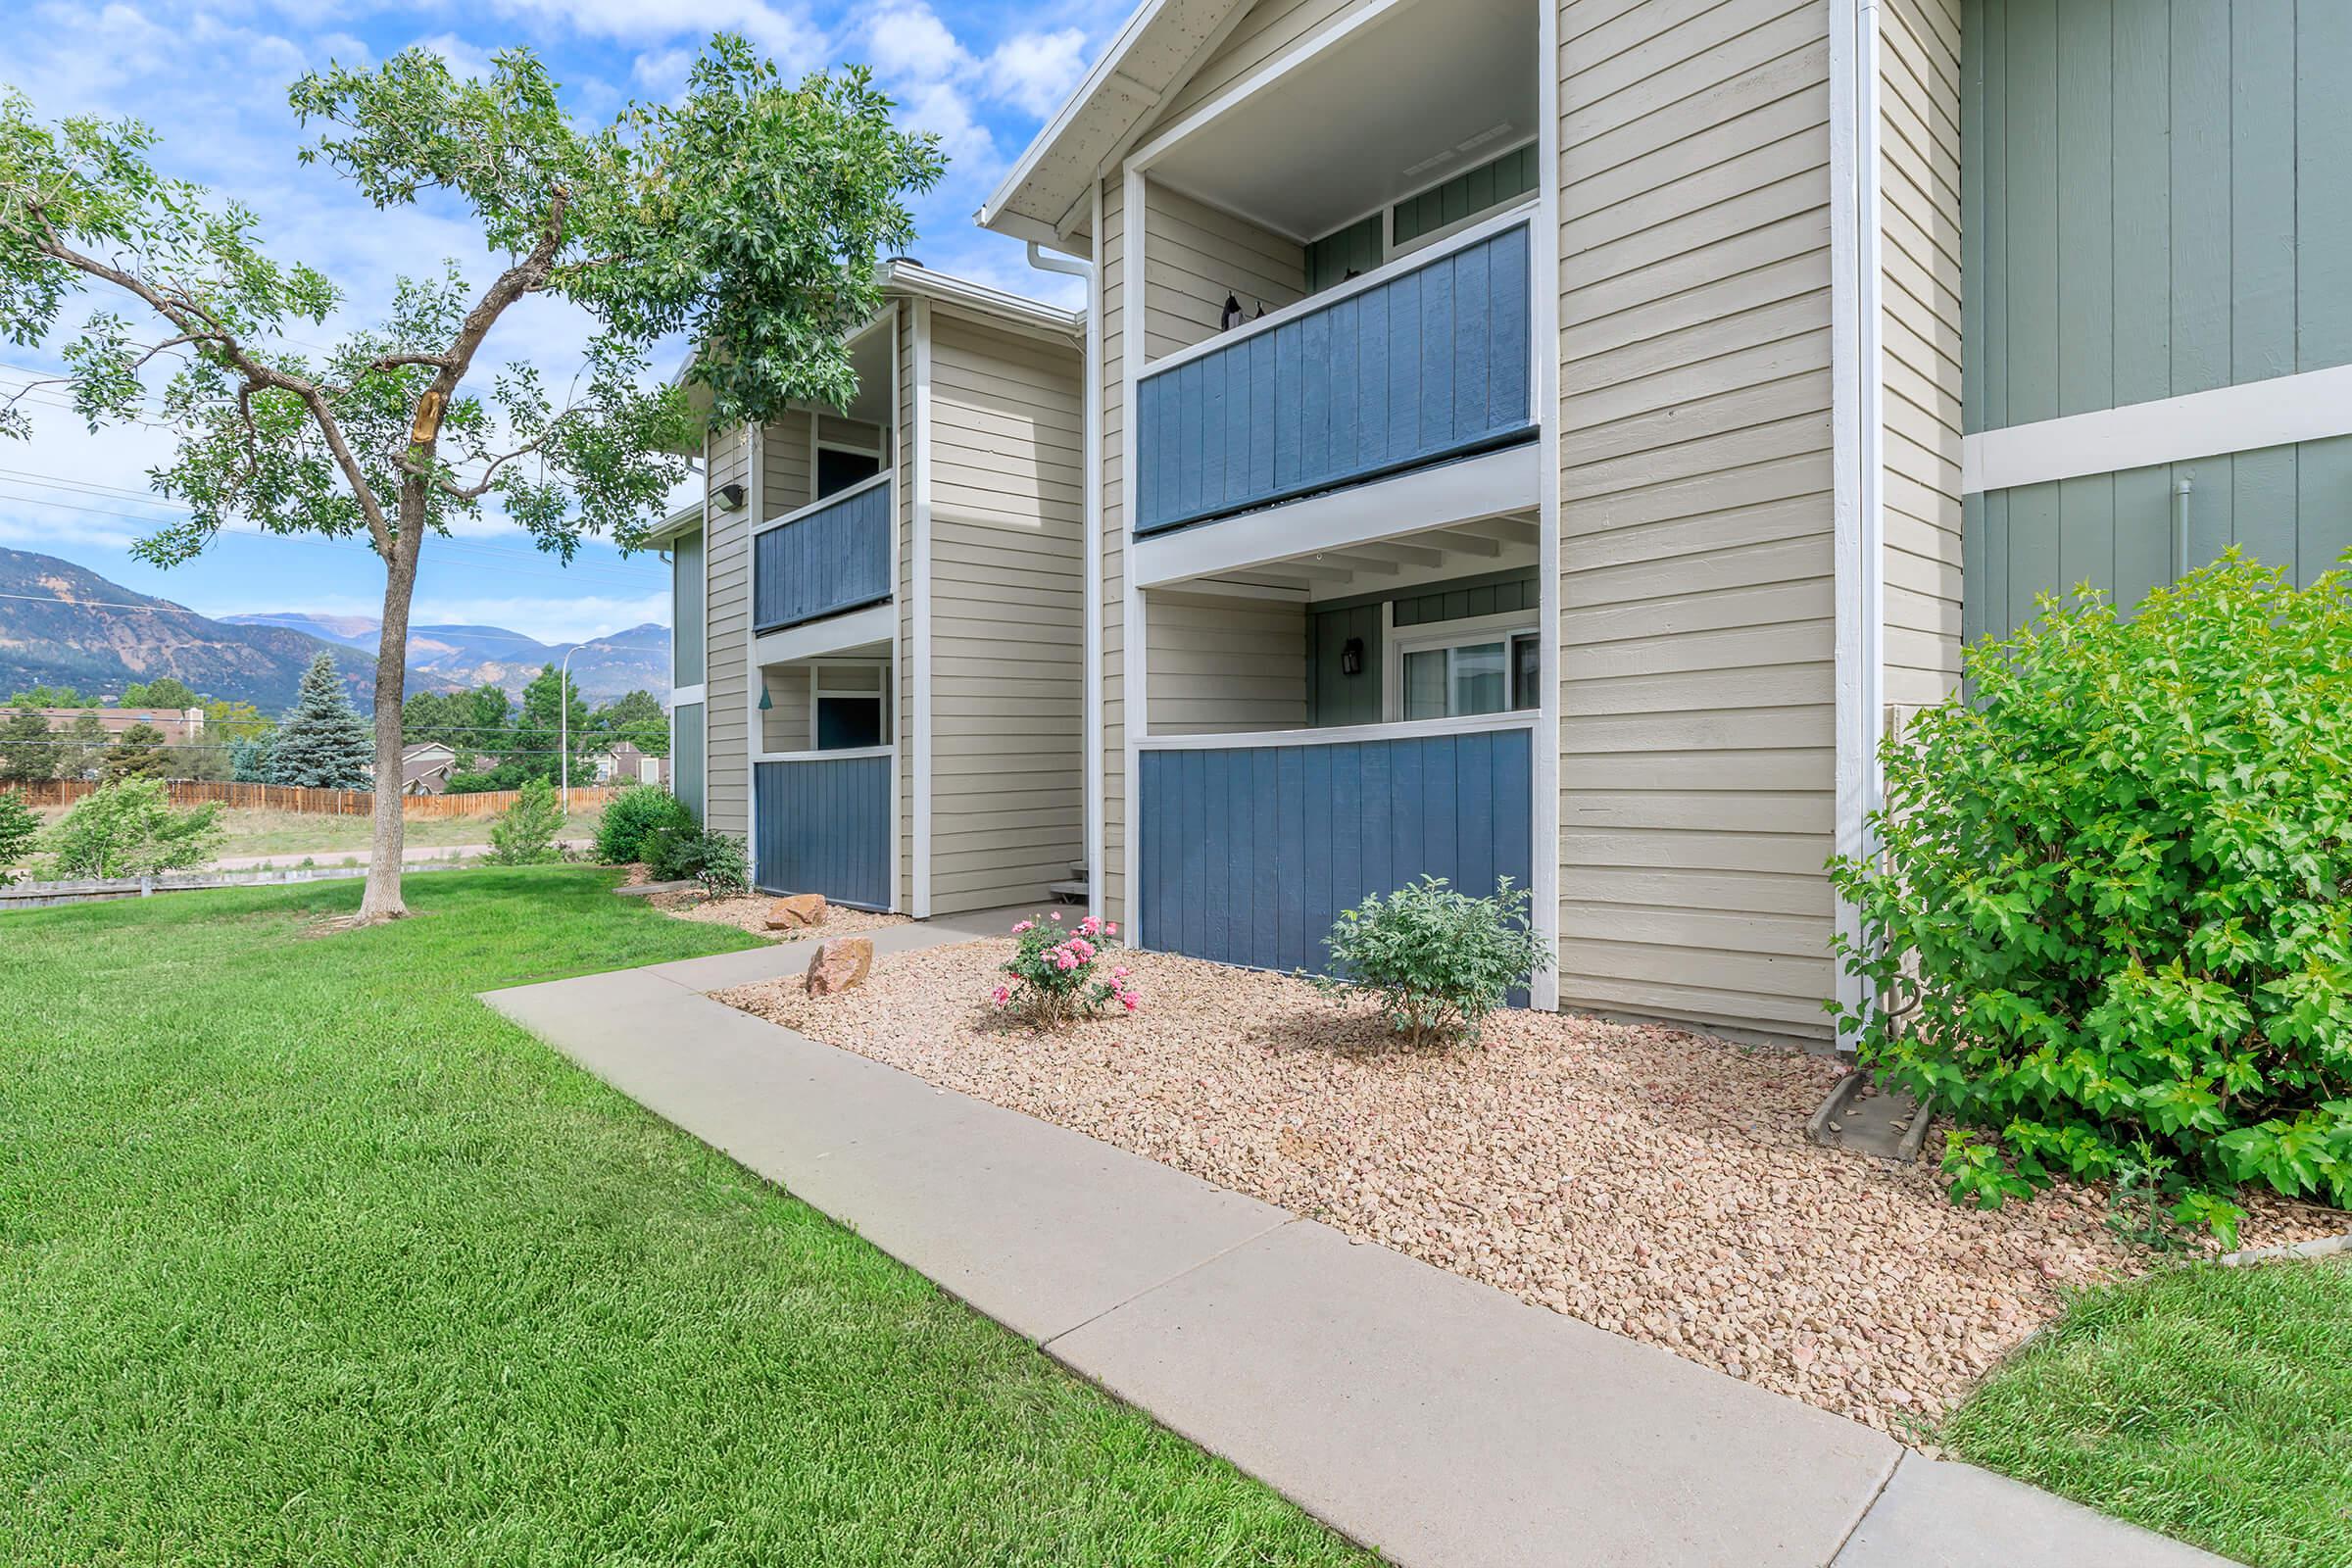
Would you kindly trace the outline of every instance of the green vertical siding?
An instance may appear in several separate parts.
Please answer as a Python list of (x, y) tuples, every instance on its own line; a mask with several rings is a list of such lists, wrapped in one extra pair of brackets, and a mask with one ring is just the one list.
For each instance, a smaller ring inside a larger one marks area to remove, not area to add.
[[(1397, 595), (1371, 595), (1313, 606), (1309, 610), (1309, 725), (1316, 727), (1382, 721), (1382, 606), (1391, 604), (1394, 626), (1401, 629), (1489, 614), (1525, 611), (1532, 618), (1540, 604), (1539, 582), (1534, 570), (1521, 569), (1453, 579), (1414, 588)], [(1350, 678), (1342, 672), (1342, 657), (1348, 638), (1364, 640), (1364, 671)]]
[[(1971, 433), (2352, 364), (2352, 4), (2285, 0), (1965, 0), (1963, 95), (1964, 422)], [(2235, 546), (2307, 581), (2352, 548), (2352, 437), (1972, 495), (1964, 503), (1964, 635), (2004, 634), (2031, 616), (2035, 596), (2089, 582), (2130, 610), (2151, 589)], [(2174, 482), (2190, 476), (2184, 562), (2174, 531)]]
[(699, 531), (676, 541), (671, 548), (673, 579), (673, 633), (674, 647), (672, 680), (674, 686), (694, 686), (705, 681), (705, 595), (704, 535)]
[(1510, 201), (1536, 188), (1537, 147), (1531, 143), (1455, 176), (1394, 207), (1394, 237), (1399, 245)]
[(1386, 261), (1383, 216), (1376, 214), (1313, 242), (1306, 247), (1306, 287), (1309, 295), (1337, 285), (1351, 275), (1371, 271)]
[(1990, 429), (2352, 363), (2352, 4), (2284, 0), (1965, 0), (1963, 111), (1966, 429)]
[(2090, 583), (2130, 611), (2148, 591), (2176, 577), (2175, 483), (2187, 475), (2186, 568), (2205, 564), (2233, 545), (2265, 564), (2287, 566), (2301, 583), (2337, 564), (2352, 545), (2352, 436), (2016, 488), (1966, 498), (1964, 636), (2005, 635), (2033, 616), (2034, 595)]
[(707, 764), (706, 707), (701, 704), (687, 704), (674, 708), (671, 717), (671, 793), (694, 810), (699, 821), (705, 817), (707, 791)]

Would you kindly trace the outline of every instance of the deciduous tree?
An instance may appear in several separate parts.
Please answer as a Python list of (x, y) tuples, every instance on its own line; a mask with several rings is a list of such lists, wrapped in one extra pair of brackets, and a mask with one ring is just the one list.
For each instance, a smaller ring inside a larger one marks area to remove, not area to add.
[(172, 755), (167, 748), (165, 733), (150, 724), (139, 722), (126, 727), (104, 756), (102, 767), (106, 781), (114, 782), (129, 778), (162, 779), (172, 776)]
[(30, 704), (11, 707), (4, 721), (0, 721), (0, 782), (13, 783), (42, 782), (57, 776), (60, 743), (45, 716)]
[[(459, 79), (431, 50), (412, 48), (368, 71), (334, 65), (297, 80), (289, 94), (297, 120), (319, 132), (297, 156), (335, 171), (381, 210), (429, 201), (469, 214), (499, 268), (478, 286), (454, 262), (403, 280), (384, 318), (314, 358), (293, 341), (334, 318), (343, 297), (321, 270), (266, 254), (253, 212), (157, 169), (154, 132), (134, 121), (40, 120), (22, 93), (0, 98), (0, 328), (21, 344), (50, 339), (68, 298), (89, 289), (108, 300), (62, 348), (72, 404), (90, 424), (153, 417), (177, 432), (177, 449), (154, 479), (192, 514), (142, 542), (144, 556), (165, 565), (193, 556), (235, 518), (271, 532), (365, 538), (385, 569), (374, 720), (375, 822), (362, 920), (402, 914), (400, 756), (410, 605), (425, 537), (491, 505), (563, 559), (595, 530), (628, 545), (661, 514), (694, 442), (687, 388), (654, 375), (650, 353), (679, 335), (702, 346), (691, 372), (718, 424), (767, 418), (794, 398), (843, 405), (855, 387), (843, 338), (879, 306), (875, 262), (913, 238), (904, 194), (932, 185), (944, 167), (933, 138), (903, 133), (862, 69), (788, 83), (741, 38), (717, 36), (696, 62), (674, 103), (629, 105), (602, 128), (586, 129), (567, 113), (543, 63), (524, 49), (497, 53), (488, 79)], [(595, 322), (562, 400), (531, 363), (476, 374), (485, 338), (512, 308), (537, 295), (569, 301)], [(158, 398), (141, 377), (164, 355), (177, 364)], [(0, 427), (28, 436), (29, 416), (10, 403)]]

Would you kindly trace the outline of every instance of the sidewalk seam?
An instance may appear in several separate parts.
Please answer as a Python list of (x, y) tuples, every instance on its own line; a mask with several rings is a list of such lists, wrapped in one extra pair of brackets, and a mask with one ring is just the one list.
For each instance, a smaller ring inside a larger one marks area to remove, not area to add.
[(1882, 1499), (1899, 1468), (1911, 1455), (1911, 1450), (1898, 1446), (1894, 1458), (1825, 1562), (1823, 1568), (1835, 1568), (1866, 1521)]
[(1053, 1346), (1161, 1290), (1289, 1226), (1298, 1223), (1300, 1217), (1284, 1210), (1276, 1210), (1282, 1216), (1264, 1229), (1235, 1242), (1100, 1310), (1037, 1343), (1038, 1348), (1050, 1353)]

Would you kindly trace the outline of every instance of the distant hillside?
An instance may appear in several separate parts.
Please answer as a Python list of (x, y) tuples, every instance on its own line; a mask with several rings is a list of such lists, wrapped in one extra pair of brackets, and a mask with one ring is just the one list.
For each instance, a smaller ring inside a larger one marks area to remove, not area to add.
[[(408, 649), (410, 668), (433, 682), (429, 689), (474, 688), (495, 683), (518, 701), (525, 686), (548, 664), (560, 663), (567, 650), (573, 650), (570, 670), (579, 691), (591, 703), (606, 703), (631, 690), (645, 690), (666, 703), (670, 685), (670, 629), (648, 623), (575, 645), (542, 643), (505, 627), (440, 624), (412, 625)], [(289, 612), (225, 617), (239, 624), (292, 626), (373, 653), (379, 623), (371, 617), (318, 615)]]
[(372, 659), (347, 643), (331, 642), (290, 626), (219, 622), (165, 600), (142, 595), (59, 558), (0, 548), (0, 701), (10, 692), (36, 685), (66, 685), (102, 692), (166, 675), (178, 678), (204, 698), (248, 701), (271, 714), (291, 705), (303, 672), (320, 650), (330, 652), (361, 709), (372, 708)]

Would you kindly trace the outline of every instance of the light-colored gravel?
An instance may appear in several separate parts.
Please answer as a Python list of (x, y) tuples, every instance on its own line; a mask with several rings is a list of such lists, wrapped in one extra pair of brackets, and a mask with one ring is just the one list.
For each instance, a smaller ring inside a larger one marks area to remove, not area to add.
[(871, 912), (838, 906), (828, 906), (824, 919), (818, 926), (772, 931), (764, 926), (766, 912), (776, 900), (763, 894), (710, 902), (696, 892), (652, 895), (648, 901), (664, 912), (682, 919), (734, 926), (778, 943), (813, 938), (820, 939), (858, 934), (907, 923), (906, 915)]
[[(2059, 1309), (2058, 1290), (2150, 1261), (2104, 1231), (2101, 1196), (2071, 1187), (1993, 1214), (1953, 1207), (1934, 1174), (1942, 1137), (1933, 1134), (1921, 1166), (1903, 1168), (1810, 1146), (1801, 1129), (1841, 1069), (1823, 1058), (1742, 1049), (1669, 1029), (1518, 1011), (1489, 1026), (1485, 1045), (1416, 1053), (1397, 1047), (1367, 1012), (1328, 1000), (1300, 981), (1157, 955), (1131, 955), (1144, 1010), (1051, 1035), (1026, 1031), (986, 1003), (1010, 943), (990, 941), (883, 957), (865, 987), (816, 1000), (784, 983), (739, 988), (720, 999), (960, 1092), (1051, 1120), (1613, 1330), (1912, 1440), (1983, 1372)], [(2347, 1229), (2346, 1215), (2264, 1203), (2241, 1235), (2248, 1248)]]

